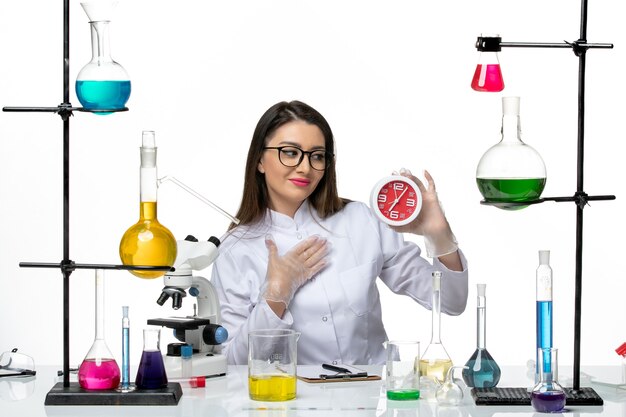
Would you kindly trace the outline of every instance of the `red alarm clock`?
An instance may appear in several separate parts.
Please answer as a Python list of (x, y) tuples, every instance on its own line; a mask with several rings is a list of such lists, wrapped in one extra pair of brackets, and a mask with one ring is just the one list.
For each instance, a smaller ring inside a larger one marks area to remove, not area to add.
[(416, 183), (409, 178), (398, 175), (393, 175), (381, 179), (372, 189), (370, 200), (370, 205), (372, 210), (379, 220), (392, 226), (400, 226), (405, 225), (413, 221), (418, 215), (421, 209), (422, 203), (422, 196)]

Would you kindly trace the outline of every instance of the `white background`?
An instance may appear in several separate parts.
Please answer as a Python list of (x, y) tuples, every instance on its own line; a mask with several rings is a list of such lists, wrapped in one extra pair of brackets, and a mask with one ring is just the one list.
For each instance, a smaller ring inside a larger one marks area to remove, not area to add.
[[(80, 263), (119, 263), (118, 245), (123, 232), (138, 219), (139, 150), (142, 129), (157, 131), (159, 175), (172, 175), (234, 214), (240, 202), (245, 157), (253, 130), (261, 114), (276, 101), (298, 99), (313, 105), (328, 119), (336, 135), (339, 190), (343, 197), (367, 202), (371, 186), (381, 177), (404, 166), (417, 173), (426, 168), (433, 174), (450, 223), (470, 263), (470, 294), (465, 314), (442, 318), (442, 340), (455, 364), (464, 364), (476, 347), (475, 283), (487, 283), (487, 347), (500, 364), (523, 364), (535, 354), (535, 273), (539, 249), (551, 249), (554, 274), (554, 342), (565, 365), (573, 360), (575, 211), (574, 203), (547, 203), (512, 213), (481, 205), (475, 181), (476, 166), (483, 153), (499, 140), (502, 93), (476, 93), (469, 87), (478, 56), (473, 44), (480, 33), (500, 33), (505, 41), (551, 42), (574, 41), (579, 37), (580, 3), (570, 0), (325, 1), (265, 0), (209, 1), (120, 0), (112, 25), (112, 56), (127, 69), (133, 83), (128, 112), (104, 117), (77, 112), (71, 120), (71, 259)], [(0, 351), (18, 347), (41, 364), (62, 363), (62, 280), (59, 270), (19, 269), (19, 261), (58, 262), (62, 259), (62, 122), (56, 114), (4, 113), (0, 113)], [(624, 296), (626, 289), (623, 256), (625, 198), (623, 124), (626, 62), (623, 0), (590, 1), (587, 41), (615, 43), (614, 50), (591, 50), (587, 55), (585, 190), (590, 195), (615, 194), (615, 202), (593, 202), (585, 210), (583, 273), (582, 364), (619, 364), (614, 349), (626, 340)], [(577, 86), (578, 61), (570, 49), (506, 49), (499, 55), (507, 86), (503, 94), (521, 96), (522, 138), (543, 156), (549, 173), (544, 196), (572, 196), (576, 190)], [(0, 2), (0, 106), (55, 106), (62, 102), (62, 2), (48, 0)], [(138, 362), (145, 320), (175, 314), (169, 307), (155, 305), (163, 280), (144, 281), (119, 271), (106, 273), (106, 338), (113, 355), (121, 361), (121, 305), (130, 305), (132, 328), (132, 361)], [(201, 239), (224, 233), (228, 221), (170, 183), (159, 188), (159, 218), (180, 240), (190, 233)], [(71, 275), (71, 364), (77, 367), (93, 341), (93, 272), (80, 270)], [(382, 290), (384, 317), (390, 339), (419, 339), (426, 348), (431, 334), (430, 313), (408, 299)], [(71, 103), (79, 105), (72, 86), (78, 72), (91, 56), (89, 25), (78, 1), (71, 1)], [(179, 314), (191, 314), (191, 303), (188, 298)]]

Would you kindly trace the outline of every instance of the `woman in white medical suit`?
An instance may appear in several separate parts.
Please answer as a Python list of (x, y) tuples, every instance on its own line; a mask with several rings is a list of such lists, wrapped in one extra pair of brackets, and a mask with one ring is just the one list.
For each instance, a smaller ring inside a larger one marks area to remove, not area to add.
[[(406, 170), (399, 172), (417, 183), (423, 196), (423, 205), (418, 219), (407, 225), (393, 229), (378, 220), (367, 205), (340, 198), (337, 193), (333, 135), (330, 126), (321, 114), (304, 102), (279, 102), (266, 111), (257, 124), (248, 153), (242, 201), (237, 216), (241, 221), (238, 226), (231, 225), (229, 233), (220, 246), (220, 255), (214, 264), (212, 276), (221, 304), (222, 325), (229, 331), (229, 337), (222, 350), (230, 364), (247, 364), (248, 332), (257, 329), (293, 329), (302, 333), (298, 343), (298, 364), (338, 363), (355, 364), (380, 364), (385, 362), (384, 342), (387, 338), (382, 319), (380, 299), (376, 284), (377, 277), (395, 293), (409, 296), (424, 307), (431, 309), (432, 271), (442, 270), (442, 312), (456, 316), (465, 310), (468, 291), (468, 275), (466, 263), (438, 201), (432, 177), (425, 171), (426, 185)], [(403, 232), (423, 235), (432, 263), (422, 256), (419, 246), (403, 239)]]

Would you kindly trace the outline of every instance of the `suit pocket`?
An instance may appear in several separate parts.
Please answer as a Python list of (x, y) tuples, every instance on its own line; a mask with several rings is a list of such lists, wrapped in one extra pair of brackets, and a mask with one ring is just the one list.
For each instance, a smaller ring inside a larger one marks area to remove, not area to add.
[(348, 304), (351, 310), (358, 316), (362, 316), (366, 314), (370, 311), (373, 304), (376, 273), (376, 261), (372, 262), (355, 267), (342, 272), (339, 275), (341, 285)]

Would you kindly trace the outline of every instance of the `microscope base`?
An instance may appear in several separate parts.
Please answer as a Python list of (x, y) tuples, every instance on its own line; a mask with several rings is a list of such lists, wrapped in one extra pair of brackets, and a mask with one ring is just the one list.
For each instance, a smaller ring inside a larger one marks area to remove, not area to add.
[[(192, 357), (193, 376), (217, 377), (225, 375), (227, 370), (227, 364), (226, 357), (220, 354), (206, 353), (195, 353)], [(181, 363), (181, 358), (177, 357), (164, 355), (164, 362), (167, 374), (169, 378), (179, 378), (182, 376)]]

